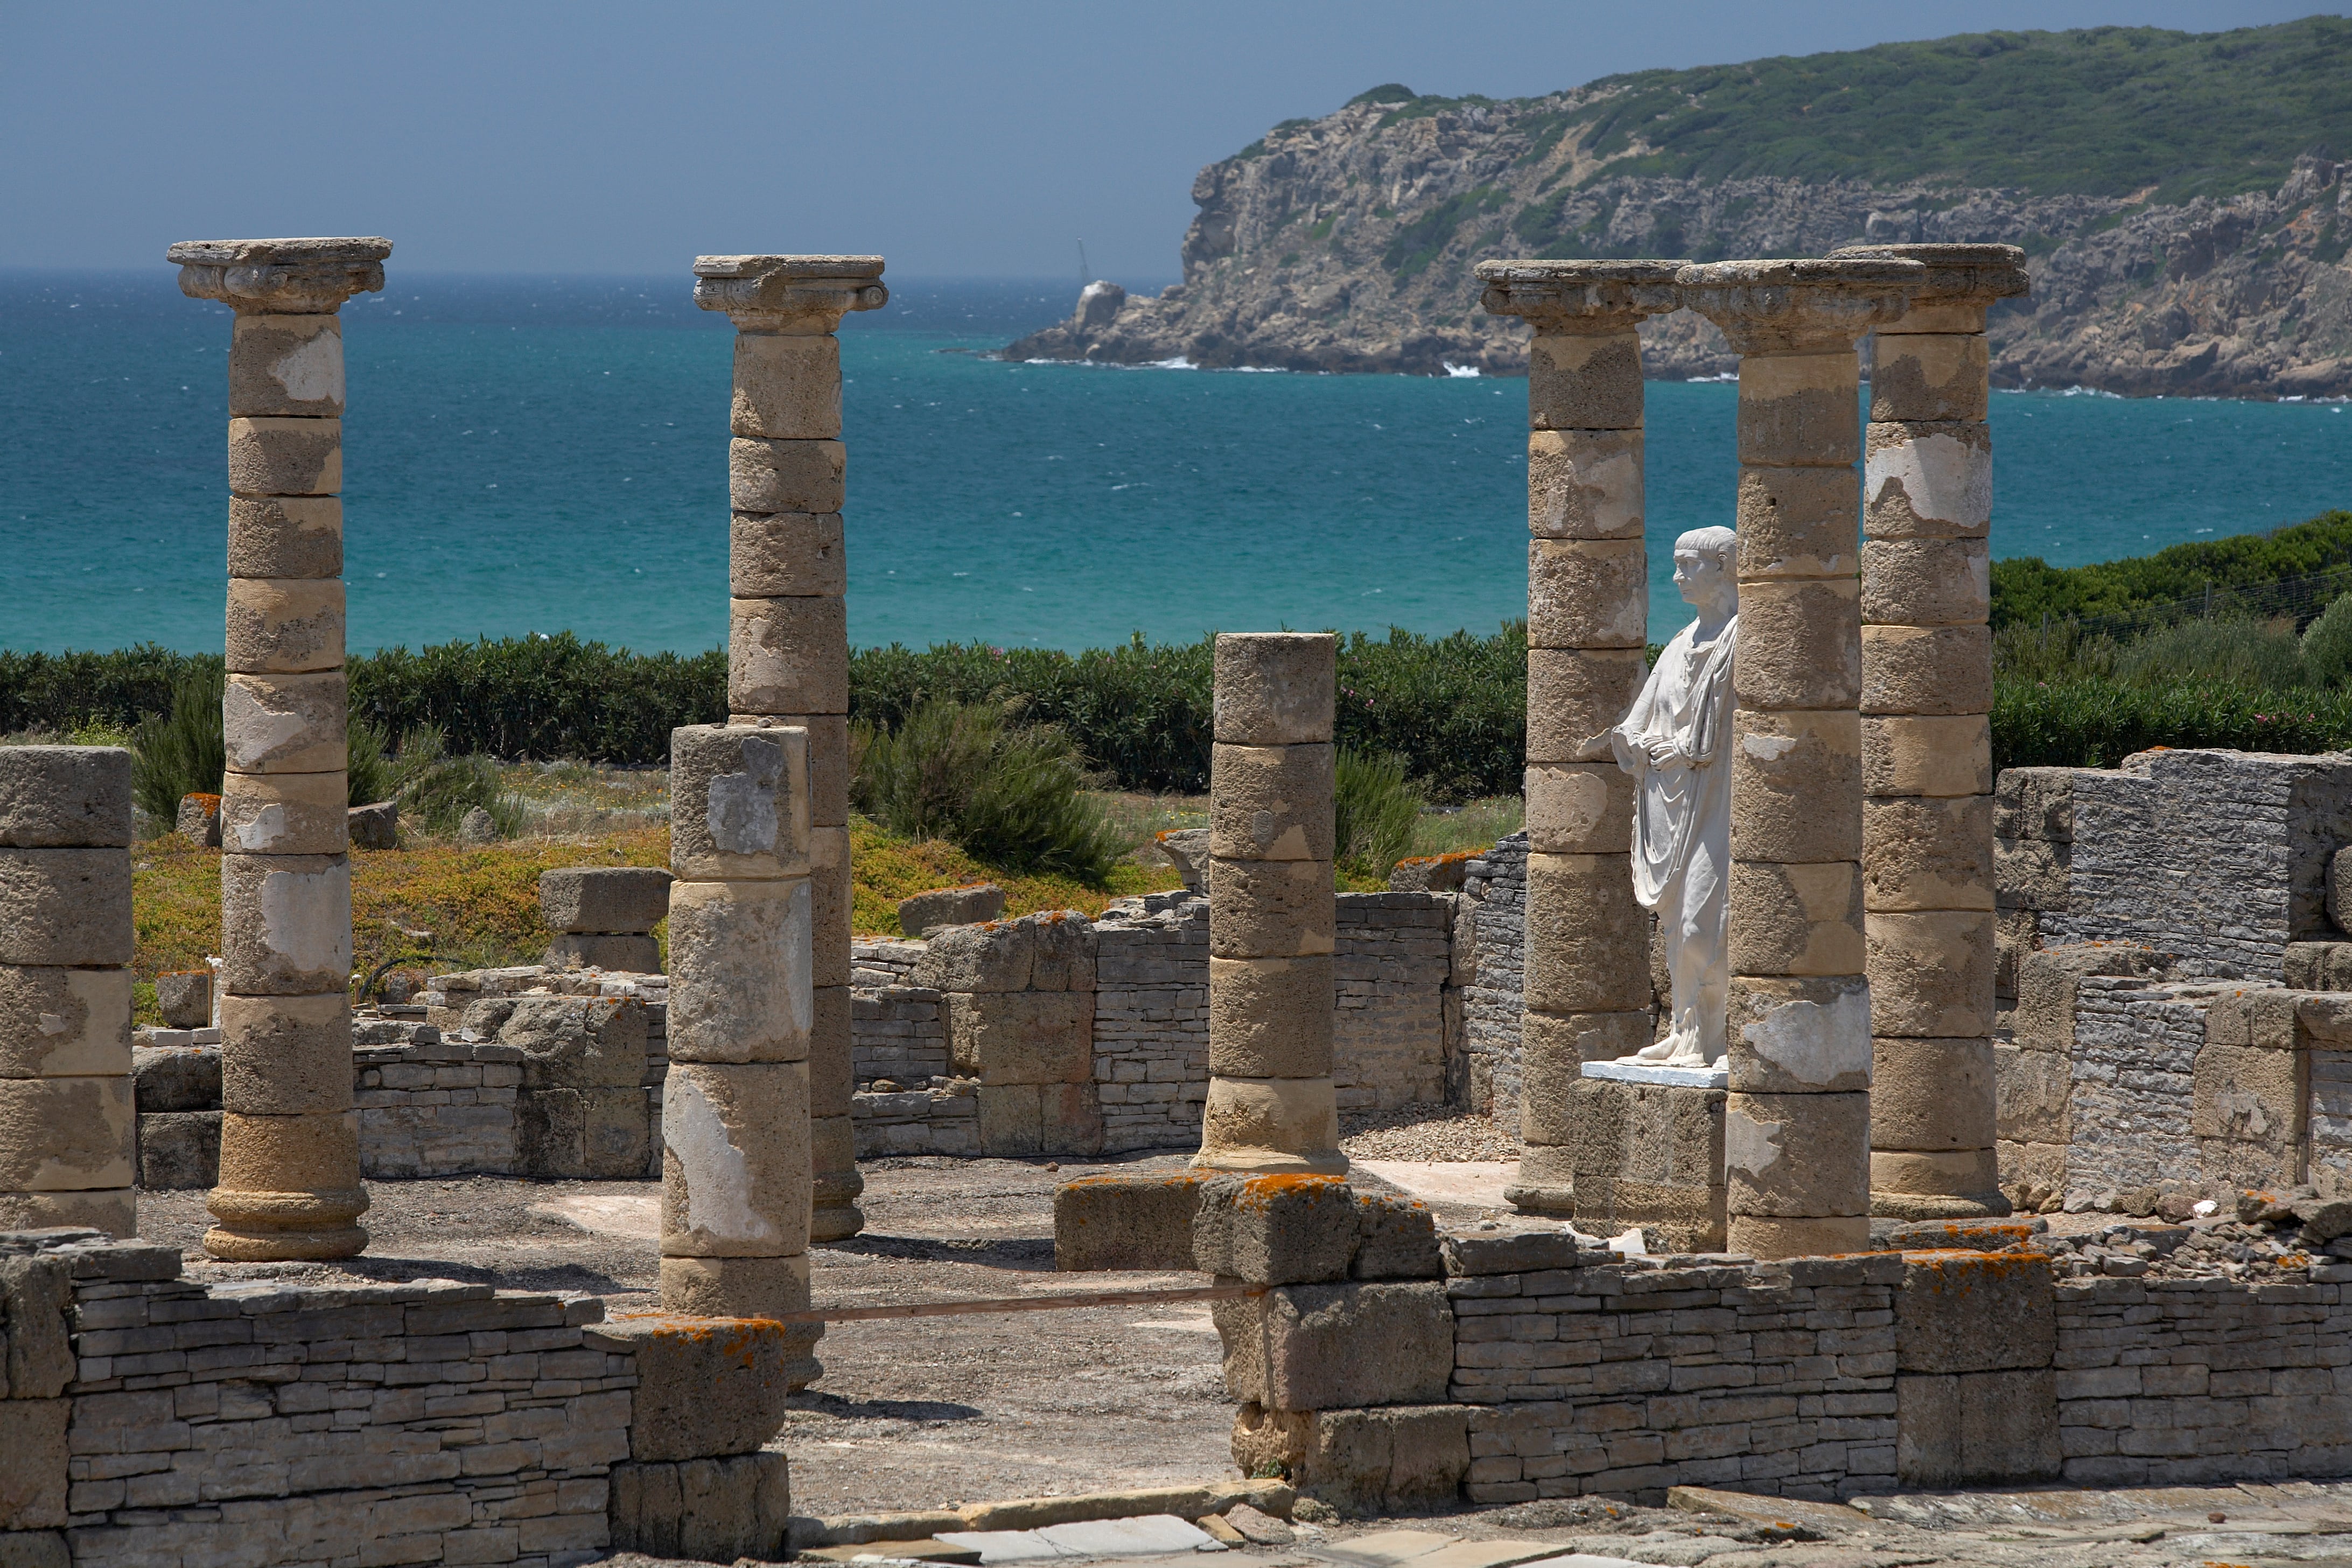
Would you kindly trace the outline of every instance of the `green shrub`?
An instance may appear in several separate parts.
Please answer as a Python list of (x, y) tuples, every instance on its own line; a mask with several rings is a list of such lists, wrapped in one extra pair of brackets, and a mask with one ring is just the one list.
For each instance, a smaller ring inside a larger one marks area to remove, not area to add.
[(501, 837), (514, 837), (523, 827), (528, 813), (522, 802), (503, 789), (496, 762), (479, 754), (450, 756), (445, 733), (435, 726), (420, 726), (404, 733), (388, 768), (389, 797), (398, 801), (403, 816), (431, 834), (455, 836), (467, 812), (478, 807), (488, 812)]
[(352, 710), (399, 736), (424, 725), (441, 729), (453, 753), (479, 753), (510, 760), (573, 758), (620, 763), (666, 762), (671, 729), (687, 724), (724, 723), (727, 715), (725, 652), (717, 649), (689, 658), (672, 654), (638, 655), (564, 635), (444, 644), (411, 652), (402, 647), (352, 659), (349, 667)]
[(1994, 766), (2113, 767), (2130, 753), (2156, 747), (2210, 747), (2267, 752), (2314, 752), (2336, 749), (2352, 736), (2352, 691), (2259, 691), (2224, 685), (2133, 685), (2116, 680), (2081, 679), (2046, 682), (1999, 679), (1995, 684), (1991, 732)]
[(366, 805), (392, 799), (395, 788), (388, 758), (389, 742), (382, 728), (362, 719), (350, 723), (347, 734), (347, 805), (353, 806)]
[(2198, 599), (2208, 589), (2252, 589), (2352, 565), (2352, 512), (2338, 510), (2266, 534), (2251, 533), (2172, 546), (2149, 554), (2066, 569), (2050, 567), (2038, 557), (2011, 557), (1991, 564), (1991, 620), (1995, 628), (2080, 617), (2124, 616)]
[(1422, 796), (1408, 782), (1403, 765), (1395, 758), (1367, 755), (1343, 745), (1337, 753), (1334, 797), (1336, 858), (1342, 870), (1384, 881), (1398, 861), (1412, 852), (1423, 805)]
[(2291, 626), (2271, 622), (2234, 619), (2190, 620), (2155, 629), (2122, 647), (2114, 659), (2116, 678), (2139, 686), (2216, 683), (2255, 690), (2289, 690), (2305, 684), (2300, 644)]
[(137, 725), (132, 736), (134, 804), (151, 818), (167, 827), (176, 823), (180, 800), (188, 794), (221, 794), (226, 768), (226, 748), (222, 707), (226, 678), (220, 664), (184, 667), (172, 686), (167, 712), (150, 715)]
[(2305, 677), (2315, 685), (2331, 688), (2352, 684), (2352, 593), (2339, 596), (2303, 632), (2301, 652)]
[(1048, 725), (1011, 726), (997, 709), (934, 699), (916, 709), (894, 731), (861, 723), (855, 730), (852, 803), (895, 832), (914, 838), (944, 838), (982, 861), (1013, 871), (1064, 874), (1095, 887), (1104, 885), (1126, 844), (1097, 805), (1082, 792), (1087, 781), (1083, 762), (1066, 736)]

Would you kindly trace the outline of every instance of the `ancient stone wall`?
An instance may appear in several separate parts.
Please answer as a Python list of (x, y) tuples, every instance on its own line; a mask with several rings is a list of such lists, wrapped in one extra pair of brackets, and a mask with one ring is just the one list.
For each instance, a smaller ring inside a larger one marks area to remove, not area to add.
[(1206, 899), (1174, 891), (1147, 896), (1124, 914), (1108, 911), (1097, 925), (1097, 989), (1093, 1040), (1106, 1153), (1155, 1148), (1198, 1148), (1208, 1080), (1208, 906)]
[(1394, 891), (1339, 896), (1334, 963), (1336, 986), (1335, 1079), (1338, 1106), (1342, 1112), (1445, 1101), (1447, 1060), (1459, 1043), (1450, 1037), (1445, 994), (1452, 971), (1453, 896), (1443, 893)]
[(1467, 866), (1463, 893), (1475, 951), (1475, 970), (1463, 985), (1463, 1044), (1467, 1104), (1508, 1123), (1518, 1119), (1523, 994), (1526, 886), (1528, 839), (1524, 832), (1507, 836)]

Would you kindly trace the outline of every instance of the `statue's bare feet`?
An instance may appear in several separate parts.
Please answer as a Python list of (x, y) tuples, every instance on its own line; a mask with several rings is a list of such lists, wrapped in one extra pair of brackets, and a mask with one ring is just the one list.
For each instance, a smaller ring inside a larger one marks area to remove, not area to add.
[(1662, 1065), (1667, 1063), (1680, 1047), (1675, 1036), (1671, 1036), (1643, 1047), (1625, 1059), (1653, 1065)]

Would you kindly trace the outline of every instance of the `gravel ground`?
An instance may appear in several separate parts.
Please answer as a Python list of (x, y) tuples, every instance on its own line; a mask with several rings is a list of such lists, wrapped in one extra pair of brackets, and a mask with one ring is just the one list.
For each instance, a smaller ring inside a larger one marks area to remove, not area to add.
[(1465, 1162), (1514, 1161), (1520, 1157), (1521, 1146), (1517, 1137), (1494, 1118), (1444, 1105), (1411, 1105), (1389, 1110), (1342, 1114), (1340, 1149), (1352, 1159)]

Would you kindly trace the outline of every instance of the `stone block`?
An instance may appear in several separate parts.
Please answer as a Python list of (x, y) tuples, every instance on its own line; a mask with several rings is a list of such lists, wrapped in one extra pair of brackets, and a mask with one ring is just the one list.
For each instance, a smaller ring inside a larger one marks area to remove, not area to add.
[(1329, 634), (1286, 633), (1218, 634), (1213, 650), (1214, 741), (1227, 744), (1260, 747), (1325, 743), (1332, 741), (1336, 695), (1336, 638)]
[(1870, 910), (1992, 910), (1995, 900), (1991, 799), (1987, 795), (1948, 798), (1899, 797), (1865, 800), (1863, 815), (1865, 907)]
[(950, 993), (1009, 993), (1028, 991), (1036, 955), (1037, 925), (1028, 921), (951, 926), (930, 938), (909, 974), (909, 984)]
[(0, 1454), (7, 1455), (6, 1464), (0, 1464), (0, 1532), (61, 1529), (67, 1522), (68, 1489), (68, 1430), (73, 1402), (61, 1397), (0, 1399)]
[(1725, 1090), (1631, 1083), (1610, 1079), (1578, 1080), (1561, 1104), (1564, 1137), (1557, 1140), (1570, 1154), (1578, 1194), (1579, 1214), (1582, 1215), (1586, 1178), (1702, 1192), (1722, 1185)]
[(901, 931), (908, 939), (922, 939), (942, 926), (976, 924), (1002, 919), (1005, 906), (1004, 889), (993, 883), (982, 882), (921, 892), (899, 901), (898, 910)]
[(1993, 788), (1989, 715), (1885, 715), (1864, 716), (1861, 721), (1864, 787), (1866, 795), (1952, 797), (1990, 794)]
[(124, 847), (132, 842), (131, 752), (119, 747), (40, 745), (0, 747), (0, 847), (26, 848)]
[(2068, 1108), (2072, 1090), (2071, 1056), (2068, 1052), (2000, 1043), (1993, 1047), (1998, 1137), (2021, 1142), (2059, 1144), (2069, 1142)]
[(848, 721), (845, 713), (763, 714), (737, 712), (730, 716), (729, 724), (735, 727), (802, 729), (808, 733), (810, 818), (812, 828), (840, 827), (847, 823)]
[(1556, 1142), (1564, 1139), (1536, 1133), (1539, 1125), (1549, 1134), (1563, 1130), (1558, 1119), (1580, 1081), (1583, 1062), (1617, 1060), (1651, 1044), (1655, 1033), (1653, 1015), (1646, 1010), (1608, 1013), (1548, 1014), (1528, 1012), (1521, 1015), (1522, 1131), (1533, 1142)]
[[(618, 1089), (641, 1085), (646, 1068), (646, 1013), (645, 1004), (634, 997), (519, 996), (498, 1032), (498, 1042), (522, 1051), (522, 1086), (527, 1089)], [(674, 1016), (671, 1026), (675, 1042), (677, 1026)]]
[(1314, 1175), (1224, 1175), (1207, 1181), (1199, 1189), (1191, 1251), (1199, 1270), (1255, 1284), (1281, 1285), (1346, 1279), (1360, 1237), (1356, 1196), (1342, 1177)]
[(1869, 1251), (1872, 1247), (1868, 1215), (1803, 1217), (1753, 1215), (1727, 1212), (1725, 1250), (1765, 1260), (1837, 1257)]
[(345, 389), (344, 364), (339, 318), (333, 314), (239, 313), (235, 318), (229, 360), (229, 411), (233, 416), (278, 416), (315, 419), (339, 417), (343, 411)]
[(1205, 1164), (1233, 1168), (1291, 1168), (1328, 1170), (1344, 1167), (1344, 1158), (1339, 1155), (1336, 1095), (1332, 1079), (1212, 1078), (1203, 1106), (1202, 1158)]
[(222, 1111), (213, 1110), (141, 1112), (137, 1120), (137, 1185), (148, 1191), (208, 1189), (218, 1184)]
[(552, 939), (541, 960), (547, 968), (563, 970), (596, 969), (613, 973), (657, 974), (663, 972), (658, 940), (650, 934), (599, 933), (560, 933)]
[(326, 773), (227, 773), (224, 777), (217, 827), (222, 847), (232, 853), (276, 856), (341, 856), (350, 847), (352, 817), (345, 773), (338, 771)]
[(2071, 861), (2073, 846), (2070, 842), (1996, 837), (1992, 842), (1993, 879), (2000, 908), (2064, 911), (2071, 908)]
[(352, 1109), (353, 1093), (352, 1012), (347, 994), (337, 991), (314, 995), (225, 995), (221, 1000), (222, 1047), (217, 1086), (220, 1108), (244, 1115), (292, 1115), (341, 1112)]
[(1872, 1142), (1875, 1149), (1933, 1151), (1977, 1148), (1990, 1144), (1996, 1123), (1995, 1048), (1991, 1041), (1979, 1037), (1931, 1039), (1881, 1037), (1871, 1040)]
[(730, 523), (730, 592), (737, 599), (797, 596), (841, 596), (847, 585), (842, 519), (837, 512), (814, 513), (800, 512), (754, 513), (736, 510)]
[(2311, 1101), (2309, 1051), (2222, 1044), (2209, 1039), (2195, 1057), (2189, 1129), (2199, 1138), (2220, 1138), (2261, 1147), (2270, 1154), (2280, 1171), (2292, 1172), (2308, 1135), (2307, 1116)]
[(214, 1015), (214, 983), (210, 967), (197, 970), (160, 973), (154, 979), (157, 1005), (167, 1028), (192, 1029), (212, 1026)]
[(1633, 776), (1612, 762), (1529, 765), (1524, 775), (1527, 831), (1533, 852), (1556, 854), (1617, 854), (1630, 842), (1634, 787)]
[(342, 670), (309, 674), (229, 674), (225, 690), (224, 718), (226, 766), (231, 772), (255, 773), (342, 773), (347, 762), (347, 679)]
[[(1990, 711), (1991, 704), (1990, 631), (1983, 626), (1917, 627), (1892, 626), (1864, 626), (1861, 630), (1862, 711), (1867, 714), (1900, 713), (1958, 715)], [(1743, 652), (1747, 615), (1743, 595), (1742, 612)]]
[(1095, 997), (1091, 992), (1025, 992), (1022, 993), (950, 993), (946, 1002), (950, 1056), (957, 1072), (982, 1077), (985, 1084), (1082, 1084), (1093, 1078), (1092, 1035)]
[(17, 1231), (65, 1227), (92, 1230), (126, 1240), (136, 1236), (135, 1192), (127, 1188), (26, 1194), (0, 1191), (0, 1230)]
[(179, 836), (200, 847), (217, 848), (221, 847), (221, 795), (192, 793), (182, 796), (177, 805), (174, 830)]
[[(649, 933), (669, 912), (667, 894), (673, 873), (657, 868), (575, 867), (542, 871), (537, 887), (542, 918), (551, 931), (563, 933)], [(708, 797), (709, 780), (706, 774), (703, 791)]]
[(397, 802), (384, 801), (363, 805), (348, 807), (346, 813), (346, 847), (370, 851), (392, 850), (399, 847)]
[[(659, 1300), (664, 1312), (703, 1318), (772, 1320), (778, 1313), (805, 1310), (809, 1303), (809, 1261), (805, 1254), (789, 1257), (749, 1258), (698, 1258), (662, 1257), (659, 1262)], [(814, 1342), (795, 1333), (799, 1342)]]
[(1234, 1398), (1280, 1410), (1310, 1410), (1443, 1402), (1454, 1367), (1454, 1320), (1442, 1282), (1413, 1282), (1299, 1285), (1276, 1288), (1259, 1299), (1213, 1303), (1213, 1315), (1223, 1342), (1225, 1385)]
[(1639, 540), (1643, 534), (1643, 435), (1637, 427), (1621, 430), (1537, 430), (1530, 433), (1528, 445), (1529, 533), (1535, 538), (1570, 540)]
[(1736, 521), (1740, 580), (1852, 577), (1860, 566), (1859, 498), (1856, 478), (1850, 469), (1839, 468), (1744, 466), (1738, 475)]
[(72, 1338), (73, 1259), (65, 1256), (0, 1256), (0, 1301), (5, 1301), (5, 1338), (0, 1338), (0, 1396), (11, 1401), (49, 1400), (62, 1394), (77, 1374), (78, 1365)]
[(735, 341), (731, 426), (734, 436), (797, 441), (834, 440), (841, 435), (841, 378), (838, 340), (830, 334), (794, 335), (739, 332)]
[(515, 1131), (519, 1173), (548, 1179), (642, 1180), (650, 1156), (650, 1110), (644, 1088), (586, 1088), (583, 1089), (525, 1089), (516, 1096)]
[(349, 1111), (338, 1114), (257, 1116), (222, 1113), (217, 1186), (241, 1194), (352, 1194), (365, 1208), (364, 1195), (359, 1195), (358, 1113)]
[(1864, 686), (1858, 578), (1762, 581), (1741, 584), (1739, 600), (1739, 657), (1734, 668), (1735, 696), (1742, 710), (1852, 710)]
[(1104, 1128), (1097, 1087), (1091, 1083), (982, 1085), (977, 1093), (977, 1122), (982, 1152), (991, 1155), (1013, 1157), (1057, 1154), (1091, 1154), (1101, 1151)]
[(119, 965), (131, 962), (132, 940), (130, 856), (125, 849), (99, 847), (0, 847), (0, 964), (36, 966), (66, 965)]
[(1858, 359), (1850, 347), (1825, 353), (1749, 353), (1740, 363), (1737, 449), (1741, 465), (1805, 464), (1839, 467), (1852, 465), (1862, 454)]
[(838, 513), (845, 499), (845, 447), (839, 440), (781, 440), (737, 437), (730, 443), (730, 486), (731, 509), (740, 513)]
[(228, 468), (231, 491), (243, 497), (334, 495), (340, 491), (342, 476), (340, 420), (334, 418), (231, 417), (228, 429)]
[(223, 938), (222, 984), (229, 993), (248, 995), (305, 995), (341, 991), (349, 981), (351, 967), (351, 877), (346, 856), (250, 855), (226, 852), (222, 858)]
[(1637, 648), (1529, 648), (1526, 755), (1528, 765), (1584, 762), (1614, 763), (1607, 732), (1622, 719), (1640, 691), (1647, 672), (1643, 651)]
[(1536, 332), (1529, 344), (1529, 416), (1536, 430), (1640, 432), (1643, 422), (1643, 393), (1639, 337), (1631, 330), (1606, 333)]
[(1212, 956), (1209, 961), (1209, 1070), (1213, 1075), (1239, 1078), (1328, 1078), (1333, 1068), (1334, 1008), (1333, 958), (1328, 954), (1283, 958), (1230, 959)]
[(248, 673), (310, 672), (340, 669), (343, 667), (346, 621), (344, 586), (340, 579), (299, 578), (269, 579), (232, 577), (228, 582), (225, 646), (227, 668)]
[(1527, 862), (1526, 920), (1528, 931), (1541, 934), (1526, 945), (1524, 994), (1528, 1010), (1555, 1015), (1637, 1011), (1651, 1005), (1648, 919), (1633, 898), (1628, 855), (1572, 856), (1530, 853)]
[(268, 578), (331, 578), (341, 575), (343, 564), (341, 502), (338, 497), (232, 496), (229, 507), (226, 567), (231, 577)]
[(1730, 981), (1727, 1058), (1730, 1089), (1752, 1094), (1868, 1092), (1872, 1083), (1872, 996), (1860, 976), (1845, 975), (1812, 978), (1736, 976)]
[(1813, 864), (1780, 864), (1735, 860), (1730, 871), (1727, 933), (1730, 964), (1735, 973), (1761, 975), (1849, 975), (1863, 970), (1865, 961), (1863, 881), (1859, 863), (1850, 860)]
[(1873, 912), (1867, 922), (1868, 973), (1874, 1031), (1880, 1035), (1921, 1037), (1951, 1037), (1990, 1035), (1994, 1018), (1994, 917), (1990, 911)]
[(0, 1079), (0, 1189), (24, 1193), (124, 1188), (131, 1185), (134, 1126), (132, 1080), (128, 1075), (75, 1078)]
[(1202, 1184), (1212, 1178), (1206, 1173), (1154, 1171), (1144, 1173), (1113, 1173), (1078, 1178), (1057, 1185), (1055, 1195), (1055, 1257), (1056, 1270), (1175, 1272), (1194, 1270), (1193, 1233)]
[(1896, 1479), (1905, 1486), (1946, 1489), (2056, 1479), (2063, 1471), (2055, 1373), (2039, 1369), (1954, 1375), (1906, 1374), (1897, 1377)]
[(1999, 1155), (1984, 1128), (1974, 1132), (1982, 1146), (1938, 1150), (1899, 1150), (1874, 1149), (1870, 1156), (1870, 1184), (1874, 1196), (1874, 1212), (1896, 1216), (1937, 1213), (1936, 1205), (1920, 1205), (1912, 1200), (1959, 1197), (1999, 1210)]
[(61, 1531), (27, 1531), (0, 1533), (0, 1568), (70, 1568), (70, 1555), (66, 1537)]
[[(851, 982), (853, 902), (848, 832), (845, 827), (812, 827), (810, 835), (811, 968), (813, 984), (819, 989), (847, 986)], [(824, 1036), (818, 1036), (815, 1048), (822, 1051)]]
[(1219, 742), (1212, 747), (1210, 848), (1213, 857), (1251, 860), (1330, 861), (1334, 853), (1334, 749), (1328, 742), (1281, 746), (1246, 746)]
[(607, 1314), (593, 1331), (596, 1341), (634, 1353), (637, 1383), (629, 1420), (630, 1458), (641, 1463), (687, 1460), (755, 1453), (782, 1428), (787, 1407), (786, 1374), (803, 1350), (788, 1326), (767, 1318), (721, 1318), (630, 1311)]
[(848, 691), (845, 600), (837, 596), (731, 598), (729, 700), (730, 712), (846, 713)]
[(2014, 1005), (2018, 992), (2017, 966), (2020, 957), (2041, 949), (2039, 911), (1996, 909), (1996, 959), (1995, 982), (1997, 1000)]
[(1404, 1196), (1359, 1191), (1354, 1194), (1360, 1238), (1349, 1273), (1353, 1279), (1439, 1279), (1444, 1271), (1433, 1213), (1424, 1202)]
[(1725, 1162), (1727, 1209), (1734, 1215), (1794, 1218), (1866, 1216), (1869, 1207), (1869, 1096), (1865, 1093), (1789, 1093), (1758, 1094), (1732, 1092), (1725, 1105)]
[(1906, 1253), (1903, 1285), (1895, 1299), (1898, 1368), (1905, 1373), (1958, 1373), (2048, 1367), (2056, 1350), (2057, 1321), (2049, 1258), (2043, 1254), (1934, 1251)]
[(0, 965), (0, 1078), (103, 1076), (131, 1069), (131, 972), (126, 968)]
[(2018, 955), (2017, 1004), (2010, 1022), (2018, 1044), (2070, 1054), (2074, 1045), (2074, 1023), (2079, 981), (2086, 975), (2148, 975), (2161, 969), (2161, 956), (2147, 949), (2127, 943), (2074, 943)]
[(1858, 716), (1853, 711), (1753, 711), (1743, 709), (1735, 713), (1732, 749), (1731, 851), (1736, 859), (1800, 863), (1857, 859), (1863, 851), (1861, 739)]
[(677, 881), (668, 889), (671, 984), (667, 1018), (668, 1053), (675, 1061), (778, 1062), (805, 1060), (810, 1054), (815, 1024), (813, 967), (814, 898), (810, 878), (767, 881)]
[(1295, 1424), (1299, 1430), (1285, 1471), (1300, 1494), (1317, 1499), (1345, 1516), (1381, 1516), (1448, 1510), (1458, 1504), (1462, 1481), (1469, 1469), (1468, 1408), (1455, 1404), (1277, 1413), (1245, 1405), (1237, 1415), (1234, 1447), (1236, 1457), (1255, 1447), (1244, 1427)]
[(2352, 991), (2352, 942), (2290, 942), (2284, 951), (2284, 972), (2286, 985), (2298, 990), (2335, 992)]
[(1648, 602), (1646, 556), (1642, 540), (1559, 540), (1535, 537), (1528, 545), (1528, 634), (1530, 646), (1549, 648), (1642, 647), (1646, 638)]
[(664, 1560), (682, 1559), (719, 1563), (782, 1561), (791, 1554), (788, 1456), (779, 1451), (653, 1464), (632, 1462), (613, 1467), (608, 1519), (611, 1547)]
[(1575, 1210), (1578, 1226), (1598, 1234), (1615, 1235), (1638, 1226), (1653, 1245), (1675, 1252), (1719, 1252), (1726, 1248), (1727, 1193), (1721, 1184), (1690, 1185), (1579, 1173), (1575, 1184)]
[(221, 1047), (139, 1047), (132, 1049), (135, 1103), (141, 1115), (161, 1111), (219, 1110), (222, 1102), (223, 1068)]
[(1914, 422), (1982, 421), (1987, 414), (1990, 351), (1982, 333), (1881, 333), (1875, 337), (1871, 388), (1871, 419), (1874, 422)]
[(1328, 954), (1334, 951), (1336, 916), (1333, 866), (1328, 860), (1236, 860), (1213, 857), (1211, 864), (1210, 951), (1213, 956), (1241, 959)]
[(671, 870), (680, 879), (701, 881), (781, 879), (808, 875), (811, 855), (805, 731), (731, 726), (685, 726), (671, 731)]
[(1964, 626), (1985, 622), (1990, 611), (1990, 564), (1988, 542), (1980, 539), (1870, 540), (1864, 547), (1862, 615), (1865, 623), (1918, 626)]

